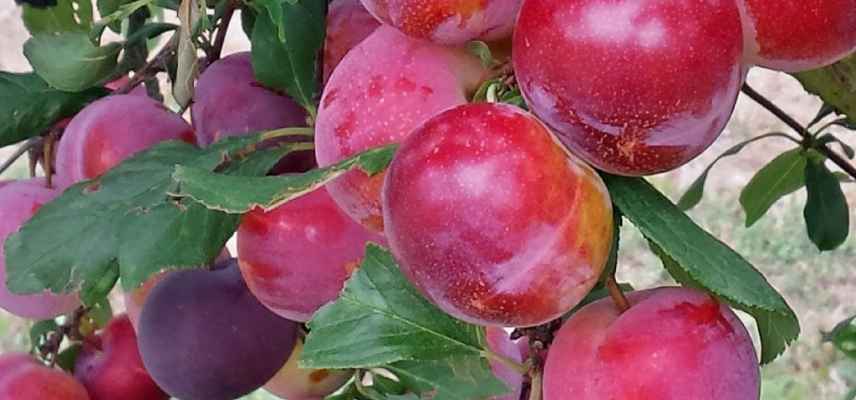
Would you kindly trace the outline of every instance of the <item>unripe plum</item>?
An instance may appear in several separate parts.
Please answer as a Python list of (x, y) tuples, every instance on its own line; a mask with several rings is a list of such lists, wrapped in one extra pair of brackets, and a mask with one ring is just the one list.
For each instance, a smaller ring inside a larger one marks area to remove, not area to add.
[(555, 143), (547, 128), (534, 117), (513, 106), (483, 103), (460, 106), (439, 114), (417, 129), (400, 147), (388, 170), (383, 195), (383, 205), (387, 239), (406, 276), (435, 304), (454, 317), (480, 325), (523, 327), (539, 325), (554, 319), (569, 311), (591, 290), (603, 270), (611, 243), (613, 221), (610, 197), (600, 177), (589, 167)]
[(271, 379), (288, 358), (294, 346), (298, 327), (296, 323), (281, 318), (264, 307), (249, 291), (243, 281), (235, 260), (228, 267), (214, 271), (196, 270), (183, 270), (168, 274), (152, 291), (144, 306), (140, 319), (138, 337), (140, 351), (144, 365), (158, 385), (169, 394), (183, 400), (231, 400), (247, 394), (259, 388)]
[[(519, 363), (525, 362), (523, 352), (520, 346), (510, 339), (509, 333), (502, 328), (494, 327), (490, 327), (486, 329), (486, 337), (488, 346), (491, 351), (497, 354)], [(495, 376), (505, 383), (510, 392), (504, 395), (492, 397), (491, 400), (519, 400), (523, 384), (523, 374), (497, 361), (491, 360), (490, 366)]]
[(72, 119), (65, 131), (57, 149), (56, 164), (56, 181), (60, 187), (65, 188), (83, 180), (96, 178), (136, 153), (165, 140), (181, 140), (191, 143), (196, 143), (192, 128), (178, 115), (170, 111), (162, 104), (148, 97), (135, 95), (113, 95), (96, 101), (87, 106)]
[(745, 10), (744, 21), (747, 38), (747, 61), (766, 67), (787, 72), (795, 72), (817, 68), (836, 62), (856, 50), (856, 0), (745, 0)]
[(302, 340), (298, 340), (293, 351), (287, 362), (270, 382), (265, 385), (264, 389), (277, 396), (289, 400), (321, 400), (338, 389), (353, 375), (352, 371), (323, 370), (300, 369), (298, 365), (303, 349)]
[(11, 181), (0, 187), (0, 307), (15, 315), (30, 319), (49, 319), (72, 311), (80, 305), (77, 295), (57, 295), (46, 292), (38, 294), (26, 295), (13, 294), (8, 290), (6, 282), (6, 259), (4, 243), (8, 237), (19, 230), (21, 226), (33, 216), (41, 206), (53, 200), (60, 194), (57, 190), (49, 188), (43, 178), (35, 178), (30, 180)]
[(395, 27), (410, 36), (443, 44), (462, 44), (473, 39), (486, 40), (496, 40), (510, 35), (522, 0), (362, 0), (367, 9), (380, 20)]
[(341, 211), (322, 187), (267, 212), (257, 209), (245, 214), (237, 234), (238, 248), (241, 272), (251, 292), (266, 306), (274, 312), (291, 320), (305, 322), (323, 305), (337, 298), (345, 282), (360, 264), (367, 241), (381, 242), (383, 237), (367, 231)]
[(559, 331), (546, 360), (543, 387), (545, 400), (655, 399), (660, 400), (743, 400), (760, 399), (760, 384), (758, 360), (749, 334), (736, 315), (727, 307), (708, 294), (685, 288), (662, 288), (632, 293), (628, 297), (632, 307), (622, 315), (609, 297), (588, 305), (572, 316)]
[(29, 355), (18, 353), (12, 353), (0, 356), (0, 399), (7, 400), (91, 400), (84, 387), (69, 375), (59, 370), (49, 368), (37, 362)]
[(74, 375), (86, 388), (92, 400), (165, 400), (170, 397), (158, 387), (144, 367), (138, 348), (136, 335), (130, 321), (126, 315), (120, 315), (111, 320), (99, 336), (91, 336), (86, 339), (75, 363)]
[(381, 24), (365, 8), (359, 0), (334, 0), (330, 3), (327, 18), (327, 24), (324, 48), (324, 54), (323, 81), (327, 82), (333, 71), (339, 63), (349, 51), (360, 43), (378, 28)]
[(682, 1), (636, 0), (527, 0), (521, 9), (514, 35), (513, 64), (520, 87), (533, 112), (555, 131), (560, 140), (573, 152), (598, 168), (611, 173), (634, 176), (664, 172), (683, 165), (707, 149), (723, 130), (733, 110), (745, 70), (741, 65), (743, 38), (738, 8), (734, 0)]
[[(411, 39), (390, 27), (380, 27), (367, 39), (348, 53), (333, 74), (325, 89), (319, 110), (315, 138), (316, 155), (320, 166), (328, 166), (368, 149), (400, 141), (423, 122), (439, 112), (467, 101), (467, 92), (475, 89), (485, 73), (478, 60), (462, 51)], [(380, 193), (383, 182), (382, 174), (369, 178), (363, 171), (354, 170), (326, 185), (330, 194), (345, 212), (371, 230), (381, 232), (383, 223), (380, 208)]]
[(249, 52), (233, 53), (213, 63), (201, 74), (198, 80), (191, 109), (192, 121), (199, 145), (206, 146), (225, 137), (267, 130), (291, 127), (306, 126), (306, 114), (304, 109), (290, 98), (265, 88), (255, 80)]

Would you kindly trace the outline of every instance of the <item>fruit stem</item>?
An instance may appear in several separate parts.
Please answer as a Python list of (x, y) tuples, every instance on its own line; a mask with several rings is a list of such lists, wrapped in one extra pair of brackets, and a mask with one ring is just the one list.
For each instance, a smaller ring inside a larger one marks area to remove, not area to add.
[(843, 157), (825, 145), (814, 140), (813, 136), (810, 131), (770, 100), (759, 93), (747, 84), (742, 85), (742, 92), (766, 109), (791, 128), (801, 135), (806, 143), (825, 156), (856, 180), (856, 168), (852, 165)]
[(543, 374), (541, 370), (534, 370), (531, 374), (531, 379), (530, 390), (528, 400), (541, 400), (542, 398)]
[(625, 312), (631, 307), (629, 302), (617, 282), (614, 276), (609, 276), (605, 281), (605, 285), (608, 291), (610, 296), (615, 304), (619, 309), (621, 313)]
[(53, 169), (53, 165), (55, 157), (55, 150), (58, 139), (58, 128), (53, 128), (44, 140), (43, 145), (43, 168), (46, 179), (46, 184), (48, 188), (53, 188), (53, 177), (54, 173)]
[(483, 355), (487, 358), (502, 364), (507, 367), (514, 370), (522, 375), (529, 374), (530, 368), (526, 364), (520, 363), (512, 359), (502, 355), (498, 354), (487, 349), (484, 349)]

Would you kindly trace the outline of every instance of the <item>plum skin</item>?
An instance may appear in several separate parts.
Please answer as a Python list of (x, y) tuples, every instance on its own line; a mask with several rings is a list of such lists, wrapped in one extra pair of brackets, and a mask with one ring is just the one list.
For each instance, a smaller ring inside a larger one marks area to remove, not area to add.
[(281, 318), (267, 309), (250, 293), (242, 279), (235, 260), (227, 266), (216, 271), (186, 270), (170, 273), (154, 288), (145, 303), (139, 322), (138, 343), (144, 365), (157, 384), (168, 393), (183, 400), (228, 400), (245, 395), (259, 388), (275, 375), (291, 353), (296, 339), (298, 326), (294, 322)]
[(572, 316), (558, 332), (547, 356), (544, 375), (544, 400), (626, 399), (631, 398), (649, 399), (740, 400), (758, 399), (760, 395), (760, 375), (758, 361), (749, 333), (734, 313), (712, 296), (694, 289), (669, 287), (630, 293), (628, 297), (632, 307), (622, 315), (609, 297), (586, 306)]
[[(467, 92), (476, 89), (485, 73), (478, 60), (459, 49), (453, 49), (411, 39), (391, 27), (383, 26), (347, 54), (333, 73), (324, 90), (318, 114), (315, 139), (316, 155), (320, 167), (326, 167), (369, 149), (400, 141), (423, 122), (442, 110), (467, 102)], [(330, 195), (346, 213), (369, 229), (378, 232), (383, 232), (383, 220), (380, 202), (383, 174), (370, 177), (360, 170), (353, 170), (326, 185)]]
[(49, 368), (39, 363), (29, 355), (21, 353), (0, 354), (0, 399), (31, 400), (90, 400), (85, 388), (69, 375), (59, 370)]
[(535, 326), (557, 318), (571, 309), (591, 290), (603, 270), (611, 243), (613, 218), (610, 197), (600, 177), (590, 168), (557, 145), (547, 129), (534, 117), (512, 106), (497, 104), (470, 104), (445, 111), (422, 125), (400, 147), (388, 170), (383, 195), (383, 206), (387, 240), (404, 274), (437, 306), (454, 317), (479, 325), (513, 327)]
[(306, 111), (290, 98), (263, 87), (254, 78), (250, 52), (240, 52), (231, 54), (211, 64), (199, 77), (194, 96), (194, 102), (191, 108), (191, 120), (200, 146), (207, 146), (225, 137), (282, 128), (304, 126), (306, 122)]
[[(502, 328), (494, 327), (490, 327), (485, 329), (488, 348), (495, 353), (501, 355), (521, 364), (524, 362), (526, 357), (520, 345), (511, 340), (509, 333)], [(495, 376), (505, 383), (510, 391), (504, 395), (492, 397), (490, 400), (519, 400), (523, 385), (523, 375), (519, 372), (501, 363), (491, 360), (490, 365), (491, 369)]]
[(459, 45), (473, 39), (488, 40), (497, 40), (509, 36), (522, 0), (362, 0), (366, 8), (378, 19), (397, 28), (407, 35), (420, 39), (429, 40), (446, 45)]
[(127, 94), (109, 96), (89, 104), (72, 119), (65, 131), (57, 149), (56, 164), (56, 181), (59, 187), (66, 188), (80, 181), (95, 178), (103, 174), (127, 158), (160, 142), (168, 140), (181, 140), (192, 144), (196, 141), (192, 127), (178, 115), (170, 111), (162, 104), (148, 97)]
[(133, 327), (127, 315), (120, 315), (113, 318), (99, 335), (87, 338), (76, 360), (74, 375), (85, 386), (92, 400), (110, 400), (114, 399), (133, 400), (165, 400), (170, 397), (159, 388), (145, 369), (138, 349), (136, 335)]
[(748, 62), (772, 69), (788, 72), (798, 72), (822, 67), (840, 60), (856, 50), (856, 0), (745, 0), (745, 11), (743, 16), (744, 28), (747, 38), (746, 58)]
[(298, 363), (303, 351), (303, 341), (298, 339), (292, 354), (286, 363), (274, 377), (264, 386), (265, 390), (281, 398), (291, 400), (322, 400), (328, 395), (336, 391), (353, 375), (353, 371), (341, 370), (331, 370), (323, 369), (319, 370), (303, 369), (299, 368)]
[(555, 131), (559, 139), (573, 152), (597, 168), (611, 173), (632, 176), (650, 175), (674, 169), (690, 161), (708, 148), (724, 129), (733, 110), (746, 69), (742, 65), (743, 37), (739, 10), (734, 0), (667, 2), (652, 0), (527, 0), (521, 9), (514, 35), (513, 62), (518, 83), (533, 112)]
[(58, 190), (47, 187), (46, 181), (41, 177), (32, 179), (7, 182), (0, 187), (0, 307), (11, 313), (21, 317), (38, 320), (51, 318), (71, 312), (78, 307), (80, 303), (76, 294), (67, 294), (59, 295), (46, 292), (37, 294), (20, 295), (11, 293), (6, 286), (6, 259), (4, 243), (9, 236), (18, 231), (23, 224), (33, 217), (41, 206), (53, 200), (61, 194)]
[[(147, 298), (150, 294), (152, 289), (169, 274), (172, 270), (163, 270), (152, 275), (140, 286), (123, 293), (123, 302), (125, 306), (125, 311), (135, 331), (138, 330), (140, 314)], [(218, 267), (231, 261), (232, 257), (228, 250), (225, 247), (221, 253), (212, 265), (212, 269), (218, 269)]]
[(327, 82), (335, 69), (348, 52), (359, 44), (379, 27), (380, 23), (365, 9), (360, 0), (333, 0), (329, 5), (325, 42), (324, 46), (323, 81)]
[(239, 261), (242, 274), (251, 292), (268, 308), (279, 315), (294, 321), (305, 322), (323, 305), (337, 298), (345, 282), (360, 264), (367, 241), (383, 242), (383, 238), (366, 230), (341, 211), (322, 187), (267, 212), (257, 209), (245, 214), (237, 234)]

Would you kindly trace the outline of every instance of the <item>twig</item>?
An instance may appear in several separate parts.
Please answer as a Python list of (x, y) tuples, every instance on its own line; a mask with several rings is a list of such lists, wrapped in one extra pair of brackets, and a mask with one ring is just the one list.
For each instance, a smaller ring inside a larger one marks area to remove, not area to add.
[(742, 92), (773, 114), (779, 119), (794, 130), (801, 135), (805, 143), (825, 156), (856, 180), (856, 168), (852, 165), (843, 157), (825, 145), (817, 142), (809, 130), (802, 125), (787, 113), (747, 84), (742, 87)]
[(160, 50), (158, 54), (149, 61), (138, 70), (133, 75), (126, 84), (114, 91), (113, 94), (126, 94), (132, 91), (137, 86), (142, 83), (151, 75), (155, 74), (163, 69), (162, 66), (170, 55), (175, 52), (177, 43), (177, 36), (175, 33), (167, 44)]
[(217, 29), (217, 33), (210, 54), (208, 53), (206, 65), (209, 65), (220, 58), (230, 23), (237, 6), (235, 0), (227, 0), (226, 2), (225, 9)]
[(12, 154), (9, 158), (0, 165), (0, 174), (1, 174), (11, 167), (17, 160), (25, 154), (31, 149), (35, 147), (38, 142), (38, 138), (33, 138), (23, 144), (17, 149)]

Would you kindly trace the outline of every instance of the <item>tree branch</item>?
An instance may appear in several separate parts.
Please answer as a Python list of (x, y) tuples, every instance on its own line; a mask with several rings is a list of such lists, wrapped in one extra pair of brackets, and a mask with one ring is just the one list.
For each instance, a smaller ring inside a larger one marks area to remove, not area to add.
[(163, 70), (163, 66), (168, 58), (175, 52), (177, 43), (177, 34), (174, 34), (166, 45), (160, 50), (158, 54), (149, 61), (138, 70), (134, 74), (125, 85), (115, 90), (112, 94), (126, 94), (132, 91), (137, 86), (142, 83), (151, 76)]
[(210, 53), (207, 57), (206, 65), (209, 65), (220, 58), (230, 23), (236, 9), (237, 5), (235, 0), (226, 0), (225, 9), (217, 29), (217, 33)]
[(7, 170), (21, 157), (25, 154), (38, 143), (38, 138), (33, 138), (24, 143), (13, 152), (8, 159), (4, 161), (2, 165), (0, 165), (0, 175)]
[(817, 142), (811, 132), (783, 110), (751, 87), (746, 83), (742, 88), (742, 92), (773, 114), (779, 119), (798, 133), (803, 139), (805, 143), (825, 156), (853, 178), (856, 179), (856, 167), (849, 163), (845, 158), (828, 147), (824, 144)]

